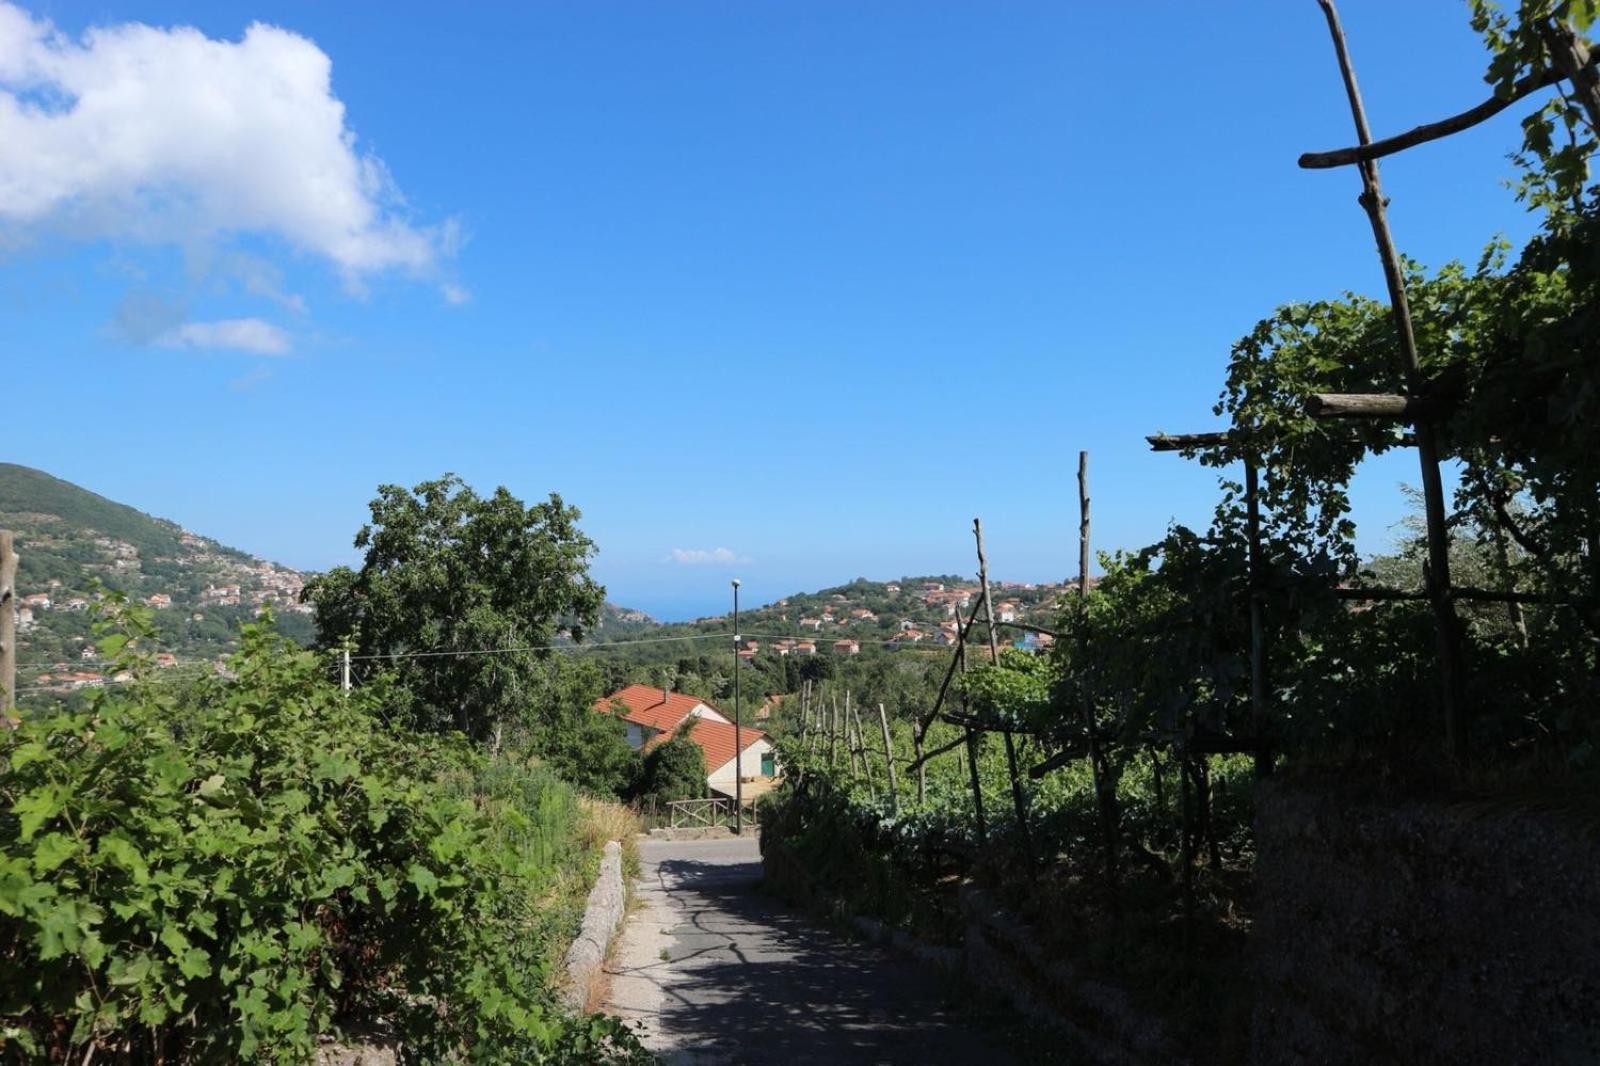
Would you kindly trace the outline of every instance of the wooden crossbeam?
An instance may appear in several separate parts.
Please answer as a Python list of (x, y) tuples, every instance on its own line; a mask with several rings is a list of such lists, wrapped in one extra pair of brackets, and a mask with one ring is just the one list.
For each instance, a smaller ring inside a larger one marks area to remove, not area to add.
[[(1448, 118), (1418, 126), (1401, 134), (1367, 144), (1329, 151), (1303, 153), (1297, 164), (1304, 169), (1323, 169), (1356, 164), (1376, 159), (1468, 129), (1487, 120), (1516, 102), (1539, 90), (1556, 84), (1566, 76), (1558, 70), (1550, 69), (1519, 79), (1505, 96), (1496, 95), (1466, 110)], [(1585, 69), (1593, 70), (1597, 57), (1590, 56), (1585, 64)]]
[(1365, 419), (1413, 422), (1435, 416), (1441, 412), (1442, 406), (1437, 400), (1427, 397), (1413, 397), (1395, 394), (1354, 394), (1319, 393), (1310, 395), (1305, 402), (1305, 412), (1317, 419)]
[(1219, 447), (1227, 444), (1234, 438), (1231, 430), (1199, 433), (1175, 434), (1158, 433), (1145, 437), (1153, 452), (1173, 452), (1205, 447)]

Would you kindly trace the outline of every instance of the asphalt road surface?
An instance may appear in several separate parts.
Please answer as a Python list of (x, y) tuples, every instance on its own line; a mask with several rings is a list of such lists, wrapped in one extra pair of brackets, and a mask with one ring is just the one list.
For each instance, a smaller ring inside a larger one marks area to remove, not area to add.
[(754, 889), (761, 876), (758, 846), (754, 838), (688, 842), (642, 841), (642, 885), (611, 967), (608, 1009), (636, 1025), (646, 1045), (672, 1064), (903, 1063), (1008, 1063), (1014, 1061), (994, 1040), (963, 1017), (955, 984), (936, 970), (834, 931)]

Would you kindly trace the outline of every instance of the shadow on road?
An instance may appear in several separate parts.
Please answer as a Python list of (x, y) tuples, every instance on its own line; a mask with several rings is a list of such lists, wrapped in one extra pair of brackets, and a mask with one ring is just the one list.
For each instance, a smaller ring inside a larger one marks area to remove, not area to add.
[(678, 922), (671, 929), (670, 961), (657, 971), (665, 996), (661, 1020), (674, 1045), (712, 1061), (738, 1062), (921, 1063), (979, 1063), (1011, 1061), (990, 1039), (952, 1017), (958, 994), (954, 982), (938, 971), (916, 965), (822, 927), (803, 914), (756, 890), (762, 871), (758, 862), (661, 858), (653, 871)]

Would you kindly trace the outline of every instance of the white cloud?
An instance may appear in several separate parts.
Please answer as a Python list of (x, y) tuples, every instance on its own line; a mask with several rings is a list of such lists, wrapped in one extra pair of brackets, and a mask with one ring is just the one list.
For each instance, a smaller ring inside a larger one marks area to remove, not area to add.
[(460, 306), (469, 302), (472, 297), (470, 291), (459, 285), (452, 283), (447, 283), (441, 286), (441, 295), (450, 306)]
[(746, 557), (740, 556), (728, 548), (719, 547), (712, 549), (692, 549), (674, 548), (668, 554), (667, 561), (690, 565), (728, 565), (751, 561)]
[(359, 149), (340, 100), (331, 92), (331, 59), (310, 39), (257, 22), (237, 41), (211, 39), (192, 27), (164, 29), (133, 22), (96, 27), (77, 40), (5, 0), (0, 2), (0, 246), (13, 244), (38, 228), (59, 227), (85, 239), (112, 237), (194, 246), (243, 233), (271, 235), (332, 262), (352, 287), (374, 272), (394, 269), (423, 273), (452, 252), (458, 236), (453, 223), (426, 229), (409, 221), (399, 192), (379, 158)]
[(205, 322), (187, 322), (171, 328), (156, 338), (155, 343), (163, 347), (205, 349), (230, 349), (264, 355), (282, 355), (290, 350), (289, 336), (277, 326), (256, 318), (242, 318)]

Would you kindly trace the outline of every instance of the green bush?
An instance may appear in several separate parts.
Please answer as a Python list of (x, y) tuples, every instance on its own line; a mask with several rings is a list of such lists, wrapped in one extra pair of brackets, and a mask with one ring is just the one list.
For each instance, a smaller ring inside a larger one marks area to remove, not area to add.
[(640, 793), (642, 797), (652, 798), (661, 803), (703, 797), (706, 791), (706, 770), (703, 750), (688, 737), (696, 719), (690, 718), (677, 734), (651, 750), (644, 758)]
[(211, 679), (183, 696), (152, 682), (98, 692), (84, 712), (28, 721), (0, 738), (0, 801), (0, 1047), (8, 1057), (88, 1060), (92, 1052), (137, 1061), (307, 1060), (324, 1034), (346, 1022), (384, 1019), (423, 1060), (593, 1061), (630, 1042), (611, 1020), (572, 1022), (553, 1005), (538, 920), (540, 888), (569, 856), (573, 800), (551, 782), (517, 782), (457, 740), (396, 733), (381, 720), (382, 688), (345, 696), (327, 681), (314, 656), (293, 650), (266, 626), (248, 627), (229, 678)]

